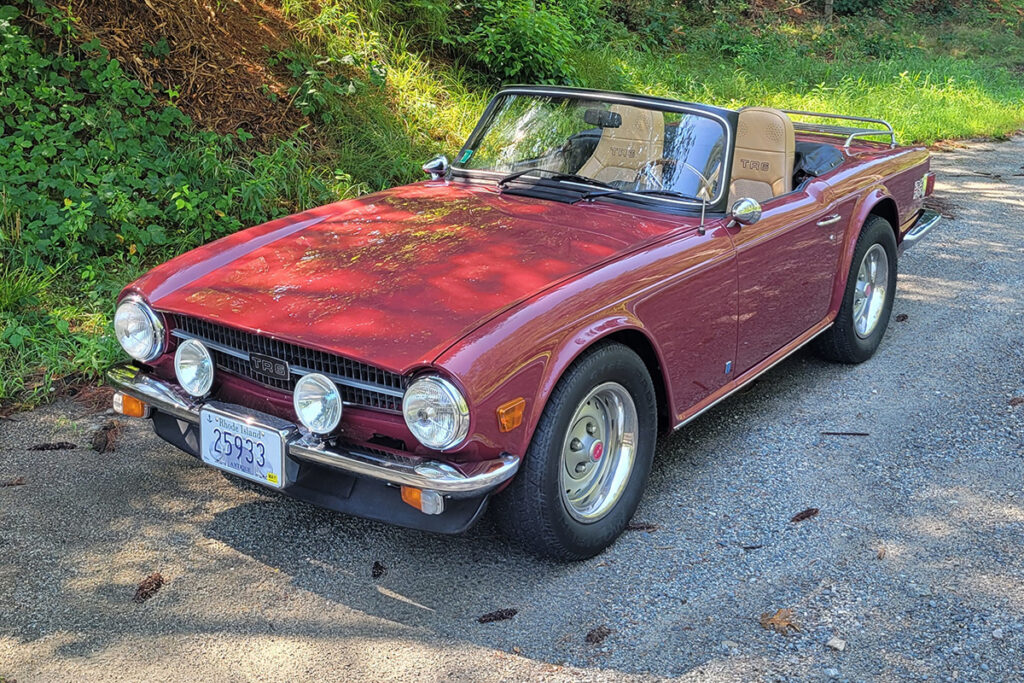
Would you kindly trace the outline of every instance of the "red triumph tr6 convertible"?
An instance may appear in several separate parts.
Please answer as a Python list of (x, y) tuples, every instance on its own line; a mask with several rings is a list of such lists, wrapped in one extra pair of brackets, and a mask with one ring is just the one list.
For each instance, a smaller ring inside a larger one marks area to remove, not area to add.
[(897, 278), (897, 255), (933, 228), (939, 216), (922, 208), (935, 183), (925, 148), (897, 146), (891, 126), (880, 120), (753, 107), (737, 111), (653, 97), (563, 88), (511, 87), (498, 92), (452, 164), (440, 156), (424, 166), (429, 180), (321, 207), (245, 230), (174, 258), (125, 288), (113, 324), (123, 349), (138, 362), (111, 371), (115, 409), (126, 415), (151, 418), (159, 436), (212, 466), (332, 510), (437, 532), (463, 532), (492, 502), (496, 519), (508, 534), (534, 552), (564, 560), (591, 557), (614, 541), (639, 505), (659, 434), (680, 427), (812, 340), (821, 355), (839, 362), (862, 363), (876, 352), (889, 320)]

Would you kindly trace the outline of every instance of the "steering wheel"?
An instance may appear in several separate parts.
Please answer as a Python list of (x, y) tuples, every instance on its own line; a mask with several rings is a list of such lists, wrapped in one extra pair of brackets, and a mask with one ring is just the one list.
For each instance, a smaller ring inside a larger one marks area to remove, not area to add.
[[(663, 158), (649, 161), (637, 173), (634, 182), (639, 184), (641, 180), (646, 184), (655, 185), (655, 189), (662, 190), (666, 189), (664, 185), (665, 169), (681, 166), (695, 174), (700, 181), (700, 189), (697, 194), (710, 195), (711, 187), (711, 181), (696, 168), (687, 162), (675, 159), (668, 159)], [(659, 175), (654, 172), (659, 167), (663, 170)], [(712, 177), (717, 176), (717, 168), (715, 173)]]

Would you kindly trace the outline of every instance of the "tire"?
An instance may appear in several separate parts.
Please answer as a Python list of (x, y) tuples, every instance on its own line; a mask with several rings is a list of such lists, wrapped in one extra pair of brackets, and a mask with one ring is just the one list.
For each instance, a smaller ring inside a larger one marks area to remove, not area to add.
[[(617, 539), (635, 512), (644, 491), (652, 463), (657, 432), (657, 406), (654, 385), (645, 364), (635, 352), (620, 343), (604, 343), (585, 353), (568, 368), (547, 401), (520, 470), (509, 486), (494, 499), (497, 522), (507, 536), (535, 555), (563, 561), (585, 559), (598, 554)], [(617, 422), (628, 432), (630, 422), (627, 395), (635, 408), (634, 448), (616, 448), (614, 421), (600, 419), (617, 413), (626, 416)], [(620, 484), (608, 486), (608, 490), (621, 492), (603, 497), (595, 493), (592, 499), (579, 491), (600, 491), (604, 488), (584, 483), (589, 477), (598, 482), (601, 472), (619, 472), (627, 453), (632, 453), (631, 466), (623, 485), (621, 475), (601, 480)], [(603, 408), (617, 404), (623, 412)], [(603, 445), (606, 440), (610, 444), (606, 453)]]
[[(883, 218), (871, 215), (863, 226), (854, 251), (842, 303), (834, 324), (815, 340), (815, 349), (822, 357), (835, 362), (854, 364), (863, 362), (871, 358), (879, 346), (887, 328), (893, 304), (897, 279), (897, 245), (892, 226)], [(877, 277), (884, 281), (886, 290), (882, 293), (877, 292), (878, 282), (868, 284), (876, 298), (880, 293), (885, 295), (873, 301), (870, 296), (858, 297), (858, 284), (862, 265), (867, 266), (869, 273), (871, 258), (875, 261)], [(879, 272), (884, 262), (886, 270), (884, 279)], [(871, 254), (869, 261), (864, 260)]]

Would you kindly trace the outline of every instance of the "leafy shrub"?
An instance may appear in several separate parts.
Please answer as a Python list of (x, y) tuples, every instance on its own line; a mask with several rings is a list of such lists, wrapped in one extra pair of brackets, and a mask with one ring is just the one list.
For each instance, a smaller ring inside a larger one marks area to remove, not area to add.
[(469, 60), (477, 63), (500, 80), (522, 82), (557, 83), (574, 83), (577, 75), (571, 60), (573, 50), (580, 45), (579, 35), (564, 13), (554, 4), (539, 6), (532, 0), (483, 0), (478, 5), (479, 21), (471, 32), (456, 39), (465, 49)]
[[(261, 173), (240, 153), (248, 136), (242, 131), (228, 137), (196, 131), (189, 119), (173, 106), (160, 106), (138, 81), (129, 78), (94, 39), (77, 50), (50, 50), (18, 25), (19, 9), (4, 6), (0, 10), (0, 154), (0, 180), (5, 220), (0, 225), (0, 246), (21, 251), (28, 266), (69, 263), (86, 279), (92, 280), (113, 264), (142, 264), (290, 210), (296, 203), (323, 202), (330, 198), (329, 175), (296, 172), (302, 145), (297, 141), (284, 141), (275, 154), (281, 165), (263, 168)], [(60, 36), (74, 29), (68, 16), (37, 2), (34, 9)], [(17, 234), (3, 226), (17, 221)]]

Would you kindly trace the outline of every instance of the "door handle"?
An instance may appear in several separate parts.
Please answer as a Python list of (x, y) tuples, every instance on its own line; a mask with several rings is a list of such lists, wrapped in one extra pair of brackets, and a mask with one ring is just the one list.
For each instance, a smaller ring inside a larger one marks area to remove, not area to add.
[(840, 221), (842, 217), (840, 214), (832, 214), (817, 222), (817, 226), (823, 227), (831, 225), (836, 223)]

